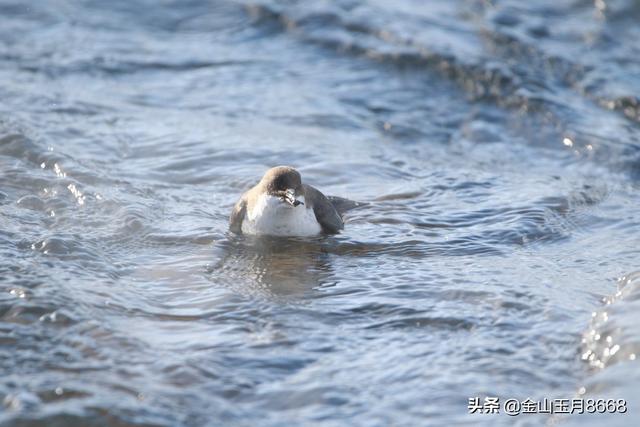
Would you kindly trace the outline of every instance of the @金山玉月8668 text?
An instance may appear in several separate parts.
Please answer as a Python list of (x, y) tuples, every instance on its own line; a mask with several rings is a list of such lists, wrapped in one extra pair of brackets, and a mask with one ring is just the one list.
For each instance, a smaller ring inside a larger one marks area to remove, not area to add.
[(503, 413), (512, 416), (523, 414), (578, 414), (601, 413), (626, 413), (628, 409), (626, 400), (622, 399), (584, 399), (580, 398), (566, 399), (549, 399), (545, 398), (537, 401), (529, 398), (522, 400), (511, 398), (502, 400), (498, 397), (487, 396), (483, 398), (475, 397), (468, 398), (468, 410), (470, 414), (498, 414)]

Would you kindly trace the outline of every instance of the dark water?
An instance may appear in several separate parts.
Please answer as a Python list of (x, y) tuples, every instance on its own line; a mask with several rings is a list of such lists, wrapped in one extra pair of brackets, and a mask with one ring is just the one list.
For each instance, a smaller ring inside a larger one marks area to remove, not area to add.
[[(634, 0), (562, 1), (262, 1), (0, 1), (0, 426), (249, 426), (336, 425), (374, 426), (552, 424), (635, 425), (640, 409), (638, 282), (640, 226), (640, 4)], [(235, 237), (227, 233), (227, 218), (234, 201), (270, 167), (280, 164), (296, 165), (306, 181), (328, 193), (370, 203), (347, 215), (345, 232), (335, 237), (278, 240)], [(525, 399), (599, 397), (629, 400), (627, 415), (555, 417), (468, 414), (468, 398), (476, 396)]]

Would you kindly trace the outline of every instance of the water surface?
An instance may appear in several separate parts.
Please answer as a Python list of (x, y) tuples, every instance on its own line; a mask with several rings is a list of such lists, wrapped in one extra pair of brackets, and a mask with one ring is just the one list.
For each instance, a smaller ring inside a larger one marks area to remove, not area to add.
[[(556, 423), (602, 426), (603, 418), (586, 415), (566, 418), (467, 414), (470, 396), (527, 399), (588, 397), (627, 398), (629, 414), (606, 416), (607, 425), (631, 425), (637, 411), (637, 282), (640, 205), (640, 45), (640, 6), (634, 1), (430, 1), (341, 0), (333, 2), (271, 1), (134, 1), (56, 0), (29, 3), (1, 0), (0, 7), (0, 393), (1, 426), (392, 425), (495, 425)], [(258, 239), (228, 234), (227, 219), (235, 200), (272, 165), (296, 165), (305, 181), (331, 194), (369, 203), (347, 215), (343, 234), (311, 239)]]

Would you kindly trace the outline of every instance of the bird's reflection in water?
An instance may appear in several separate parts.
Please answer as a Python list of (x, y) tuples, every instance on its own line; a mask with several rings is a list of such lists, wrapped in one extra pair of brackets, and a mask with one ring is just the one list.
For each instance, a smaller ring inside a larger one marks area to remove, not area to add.
[(303, 239), (263, 236), (259, 237), (241, 236), (233, 236), (228, 240), (217, 243), (216, 248), (221, 251), (219, 261), (209, 266), (207, 271), (211, 280), (218, 284), (229, 288), (238, 293), (280, 298), (290, 298), (299, 299), (309, 295), (314, 288), (330, 285), (335, 281), (327, 252), (323, 245), (328, 238)]

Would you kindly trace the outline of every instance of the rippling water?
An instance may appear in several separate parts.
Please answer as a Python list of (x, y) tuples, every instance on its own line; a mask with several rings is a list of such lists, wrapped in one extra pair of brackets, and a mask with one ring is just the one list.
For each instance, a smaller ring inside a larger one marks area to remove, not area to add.
[[(640, 204), (640, 7), (635, 0), (561, 1), (355, 1), (139, 1), (55, 0), (35, 2), (1, 0), (0, 11), (0, 426), (390, 425), (527, 424), (633, 425), (638, 413), (638, 288)], [(234, 201), (272, 165), (296, 165), (306, 181), (331, 194), (369, 203), (347, 215), (343, 234), (313, 239), (257, 239), (229, 235), (226, 221)], [(475, 396), (532, 399), (600, 396), (628, 400), (628, 415), (549, 417), (468, 414), (468, 399)]]

